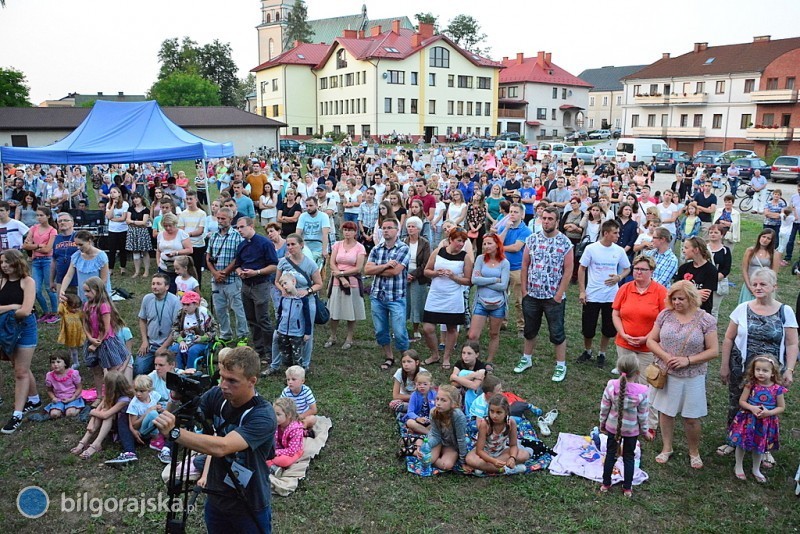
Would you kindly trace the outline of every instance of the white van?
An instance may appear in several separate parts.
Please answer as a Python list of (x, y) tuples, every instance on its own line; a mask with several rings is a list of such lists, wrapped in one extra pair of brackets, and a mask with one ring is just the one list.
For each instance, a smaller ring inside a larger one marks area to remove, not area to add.
[(544, 142), (546, 143), (541, 143), (540, 142), (537, 157), (540, 161), (544, 155), (550, 155), (552, 160), (559, 160), (566, 145), (560, 142), (550, 143)]
[(497, 155), (501, 156), (507, 151), (517, 150), (521, 150), (522, 143), (518, 141), (506, 140), (498, 140), (495, 145), (495, 150)]
[(617, 142), (617, 161), (619, 162), (622, 156), (625, 156), (628, 162), (634, 167), (642, 163), (650, 163), (658, 152), (666, 151), (671, 149), (663, 139), (649, 138), (620, 138)]

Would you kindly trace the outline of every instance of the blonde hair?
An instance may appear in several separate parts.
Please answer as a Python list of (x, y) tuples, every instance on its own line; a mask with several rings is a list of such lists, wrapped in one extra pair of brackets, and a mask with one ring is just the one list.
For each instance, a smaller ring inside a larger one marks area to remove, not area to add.
[(291, 399), (287, 397), (280, 397), (273, 402), (273, 406), (282, 410), (286, 416), (286, 419), (290, 422), (300, 421), (299, 415), (297, 411), (297, 406), (295, 402)]
[(297, 378), (303, 380), (305, 379), (305, 373), (306, 375), (305, 369), (301, 366), (295, 365), (288, 368), (285, 373), (286, 378)]
[(668, 290), (667, 297), (665, 304), (667, 309), (673, 310), (672, 298), (675, 293), (682, 292), (686, 295), (689, 302), (694, 308), (699, 308), (702, 303), (701, 297), (695, 285), (691, 282), (687, 280), (679, 280), (671, 285)]
[(135, 389), (151, 391), (153, 390), (153, 383), (151, 378), (147, 375), (137, 375), (134, 380), (134, 387)]
[(427, 371), (419, 371), (416, 375), (414, 379), (415, 383), (421, 379), (427, 379), (430, 384), (433, 385), (433, 381), (431, 373)]

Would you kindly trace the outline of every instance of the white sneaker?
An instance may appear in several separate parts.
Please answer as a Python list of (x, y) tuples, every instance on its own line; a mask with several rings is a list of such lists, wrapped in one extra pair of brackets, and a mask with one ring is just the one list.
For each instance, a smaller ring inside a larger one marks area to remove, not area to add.
[(549, 426), (544, 417), (539, 416), (538, 420), (538, 424), (539, 430), (541, 435), (546, 437), (551, 435), (551, 431)]
[(559, 366), (557, 365), (552, 376), (551, 380), (554, 382), (562, 382), (565, 378), (567, 370), (566, 366)]
[(615, 368), (612, 368), (610, 372), (611, 372), (612, 375), (620, 375), (620, 372), (618, 368), (617, 367), (613, 367)]
[(520, 360), (516, 367), (514, 368), (514, 372), (518, 374), (523, 372), (528, 369), (532, 367), (532, 359), (528, 359), (523, 356)]
[(553, 425), (559, 414), (558, 409), (554, 409), (545, 414), (543, 418), (545, 422), (546, 422), (548, 426)]

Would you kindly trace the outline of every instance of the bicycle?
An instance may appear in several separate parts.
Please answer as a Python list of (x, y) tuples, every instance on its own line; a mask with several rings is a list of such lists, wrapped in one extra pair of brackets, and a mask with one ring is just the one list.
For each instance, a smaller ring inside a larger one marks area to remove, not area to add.
[(712, 180), (712, 193), (720, 198), (726, 194), (728, 190), (728, 185), (727, 180), (723, 179), (718, 180)]
[(747, 195), (747, 189), (750, 185), (750, 178), (740, 178), (739, 181), (735, 196), (737, 198), (744, 199)]
[[(748, 184), (746, 188), (741, 188), (745, 190), (745, 197), (740, 200), (739, 205), (739, 210), (743, 213), (747, 213), (751, 211), (753, 204), (755, 192)], [(767, 189), (767, 197), (771, 198), (774, 189)]]

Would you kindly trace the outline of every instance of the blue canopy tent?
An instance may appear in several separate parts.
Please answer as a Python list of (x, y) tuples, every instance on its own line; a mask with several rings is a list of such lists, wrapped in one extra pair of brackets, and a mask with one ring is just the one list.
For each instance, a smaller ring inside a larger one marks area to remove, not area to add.
[(46, 163), (69, 164), (160, 162), (175, 160), (204, 159), (234, 156), (233, 143), (215, 143), (192, 134), (181, 128), (166, 117), (155, 101), (135, 102), (115, 102), (98, 100), (85, 120), (68, 136), (48, 146), (24, 148), (16, 147), (0, 147), (0, 163)]

